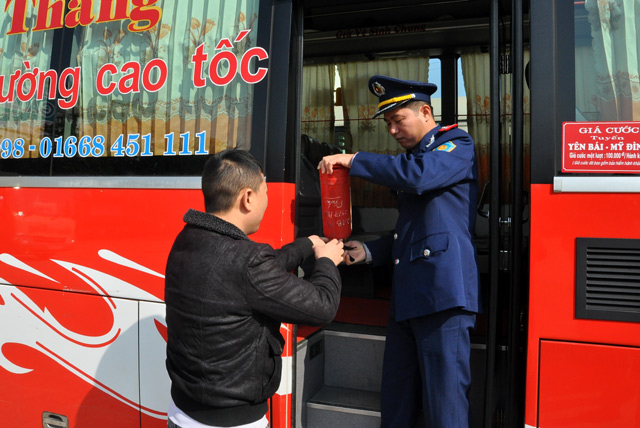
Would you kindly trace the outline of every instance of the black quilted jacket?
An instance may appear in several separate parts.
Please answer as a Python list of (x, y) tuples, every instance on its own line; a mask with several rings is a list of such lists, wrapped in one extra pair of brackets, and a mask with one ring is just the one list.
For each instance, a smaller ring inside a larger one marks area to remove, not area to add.
[(310, 239), (301, 238), (279, 250), (252, 241), (234, 225), (210, 214), (189, 209), (184, 218), (186, 225), (175, 240), (167, 262), (165, 285), (166, 316), (168, 335), (166, 366), (172, 382), (171, 396), (179, 408), (196, 420), (209, 425), (224, 426), (244, 424), (260, 419), (267, 412), (267, 401), (278, 388), (281, 376), (281, 356), (284, 340), (279, 331), (281, 323), (320, 325), (331, 322), (338, 308), (341, 284), (338, 270), (329, 258), (316, 260), (314, 271), (307, 282), (292, 273), (313, 250)]

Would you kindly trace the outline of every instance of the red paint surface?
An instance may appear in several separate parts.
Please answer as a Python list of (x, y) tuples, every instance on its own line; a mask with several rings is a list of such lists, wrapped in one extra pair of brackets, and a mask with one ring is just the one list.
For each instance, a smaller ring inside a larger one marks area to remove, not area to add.
[(554, 342), (543, 340), (541, 344), (540, 371), (545, 374), (540, 378), (540, 428), (590, 428), (613, 427), (640, 427), (640, 387), (637, 382), (640, 377), (640, 348), (561, 342)]
[[(189, 208), (204, 210), (201, 190), (97, 189), (82, 189), (0, 188), (0, 252), (9, 254), (55, 280), (49, 280), (0, 262), (0, 277), (10, 284), (96, 294), (94, 290), (75, 275), (51, 260), (58, 260), (71, 262), (108, 273), (133, 284), (162, 300), (164, 292), (163, 279), (105, 260), (97, 253), (105, 248), (158, 273), (164, 274), (166, 260), (174, 239), (184, 225), (182, 217)], [(268, 243), (277, 248), (291, 241), (294, 235), (293, 216), (295, 185), (285, 183), (269, 183), (269, 205), (259, 231), (250, 238), (256, 241)]]
[[(77, 275), (59, 265), (54, 260), (64, 261), (98, 270), (123, 280), (159, 299), (164, 296), (164, 281), (161, 277), (114, 263), (100, 256), (98, 251), (106, 249), (163, 276), (168, 253), (175, 238), (184, 225), (182, 217), (189, 208), (203, 210), (203, 202), (200, 190), (0, 188), (0, 255), (9, 255), (50, 278), (50, 280), (0, 261), (0, 278), (5, 282), (17, 286), (41, 309), (47, 308), (65, 328), (84, 335), (101, 335), (108, 331), (113, 322), (110, 299), (94, 298), (102, 292), (93, 288)], [(33, 370), (25, 374), (10, 373), (0, 368), (0, 409), (6, 426), (42, 426), (42, 411), (50, 411), (70, 416), (69, 427), (134, 427), (157, 428), (166, 427), (166, 421), (143, 414), (91, 385), (39, 351), (23, 345), (8, 343), (2, 346), (2, 352), (13, 361)], [(260, 230), (250, 238), (277, 248), (293, 240), (295, 185), (286, 183), (269, 183), (269, 205)], [(275, 396), (271, 408), (274, 428), (287, 428), (291, 426), (291, 394), (283, 396)], [(292, 355), (291, 326), (287, 326), (285, 356)], [(115, 292), (114, 297), (129, 298), (126, 292)], [(43, 292), (45, 288), (65, 293)], [(15, 320), (14, 328), (20, 328), (20, 320)], [(0, 300), (0, 312), (7, 303)]]
[[(551, 420), (559, 409), (551, 407), (540, 408), (540, 425), (538, 425), (538, 383), (547, 384), (547, 376), (552, 376), (554, 372), (544, 373), (545, 366), (539, 371), (539, 357), (540, 341), (546, 339), (620, 345), (631, 347), (640, 347), (640, 323), (575, 319), (575, 280), (576, 252), (575, 241), (577, 237), (606, 238), (629, 238), (640, 239), (640, 197), (636, 194), (555, 193), (550, 185), (531, 185), (531, 208), (530, 289), (525, 424), (547, 428), (541, 421)], [(598, 403), (584, 400), (580, 406), (598, 408)], [(596, 386), (606, 391), (611, 383), (604, 382)], [(581, 394), (580, 385), (574, 387), (576, 398)], [(575, 352), (568, 358), (574, 358), (577, 365), (579, 357)], [(562, 353), (565, 348), (560, 348), (557, 352)], [(599, 426), (621, 426), (604, 424)], [(639, 388), (636, 383), (635, 392)]]

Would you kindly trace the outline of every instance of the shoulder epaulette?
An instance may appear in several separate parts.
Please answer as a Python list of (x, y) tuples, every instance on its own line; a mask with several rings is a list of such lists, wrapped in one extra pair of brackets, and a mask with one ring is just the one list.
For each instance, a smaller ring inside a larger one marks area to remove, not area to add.
[(458, 124), (451, 124), (453, 125), (443, 126), (438, 130), (438, 133), (445, 132), (458, 127)]

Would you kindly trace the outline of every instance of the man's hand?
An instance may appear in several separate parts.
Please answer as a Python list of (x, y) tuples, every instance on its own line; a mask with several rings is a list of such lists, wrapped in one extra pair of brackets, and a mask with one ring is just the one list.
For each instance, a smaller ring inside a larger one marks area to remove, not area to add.
[(316, 235), (312, 235), (307, 238), (310, 239), (314, 247), (317, 246), (322, 246), (326, 243), (329, 242), (329, 239), (325, 237), (320, 237)]
[(349, 241), (344, 244), (344, 255), (343, 260), (345, 264), (350, 265), (363, 262), (366, 260), (366, 252), (363, 243), (359, 241)]
[(344, 255), (343, 246), (343, 242), (334, 239), (326, 243), (319, 245), (314, 245), (313, 250), (314, 248), (315, 258), (318, 259), (322, 257), (326, 257), (332, 260), (337, 267), (343, 260)]
[(332, 174), (334, 165), (339, 165), (345, 167), (350, 168), (352, 160), (355, 155), (353, 154), (336, 154), (323, 157), (317, 167), (321, 173)]

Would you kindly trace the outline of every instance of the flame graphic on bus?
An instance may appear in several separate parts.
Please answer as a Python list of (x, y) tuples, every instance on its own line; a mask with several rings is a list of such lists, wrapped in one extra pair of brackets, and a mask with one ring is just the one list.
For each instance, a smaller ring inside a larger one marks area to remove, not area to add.
[[(155, 418), (166, 418), (169, 398), (169, 379), (164, 368), (164, 360), (166, 341), (166, 327), (164, 323), (164, 307), (157, 297), (119, 278), (88, 267), (64, 261), (51, 259), (51, 261), (73, 273), (97, 293), (97, 302), (108, 307), (112, 314), (113, 323), (108, 331), (99, 335), (80, 334), (64, 326), (45, 306), (36, 304), (27, 294), (17, 287), (0, 287), (0, 326), (14, 325), (20, 328), (0, 328), (0, 367), (16, 375), (28, 373), (37, 368), (25, 367), (8, 359), (1, 349), (6, 344), (19, 344), (27, 346), (42, 353), (76, 376), (126, 405)], [(105, 260), (162, 278), (162, 275), (108, 250), (100, 250), (98, 254)], [(0, 257), (0, 262), (25, 272), (56, 282), (59, 281), (4, 252)], [(138, 301), (151, 302), (148, 306), (160, 308), (161, 314), (156, 313), (143, 319), (144, 312)], [(147, 361), (138, 367), (138, 350), (146, 353)], [(113, 299), (111, 295), (125, 295), (128, 299)], [(0, 283), (11, 284), (5, 280), (0, 278)], [(131, 379), (140, 379), (140, 385)], [(134, 358), (126, 359), (133, 352)]]

